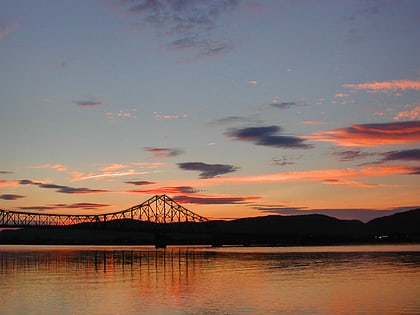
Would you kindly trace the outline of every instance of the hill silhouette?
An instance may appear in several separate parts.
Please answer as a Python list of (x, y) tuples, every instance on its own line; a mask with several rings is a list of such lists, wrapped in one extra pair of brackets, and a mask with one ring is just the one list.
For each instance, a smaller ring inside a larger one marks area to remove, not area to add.
[(295, 245), (338, 244), (404, 242), (420, 242), (420, 209), (412, 210), (378, 218), (365, 223), (358, 220), (343, 220), (319, 214), (286, 216), (274, 215), (236, 219), (231, 221), (218, 220), (199, 223), (181, 223), (163, 224), (139, 221), (130, 219), (116, 220), (104, 223), (87, 223), (64, 227), (35, 228), (27, 228), (0, 232), (0, 243), (21, 244), (136, 244), (143, 245), (160, 243), (171, 244), (199, 244), (226, 245), (232, 244), (253, 245)]

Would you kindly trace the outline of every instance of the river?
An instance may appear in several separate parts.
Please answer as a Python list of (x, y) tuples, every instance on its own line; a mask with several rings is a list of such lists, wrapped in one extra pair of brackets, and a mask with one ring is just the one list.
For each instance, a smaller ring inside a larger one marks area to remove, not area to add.
[(420, 245), (335, 246), (315, 247), (171, 247), (156, 250), (152, 247), (129, 246), (23, 246), (0, 245), (0, 314), (420, 314)]

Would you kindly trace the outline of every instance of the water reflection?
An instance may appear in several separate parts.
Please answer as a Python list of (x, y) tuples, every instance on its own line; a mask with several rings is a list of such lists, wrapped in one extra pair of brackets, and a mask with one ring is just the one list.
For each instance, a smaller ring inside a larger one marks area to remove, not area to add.
[(374, 313), (420, 313), (420, 302), (417, 295), (420, 290), (420, 251), (305, 251), (299, 251), (279, 249), (257, 249), (169, 248), (165, 250), (138, 247), (116, 248), (84, 247), (0, 247), (0, 275), (2, 282), (0, 289), (0, 314), (71, 314), (78, 313), (101, 314), (140, 314), (227, 313), (231, 314), (272, 313), (294, 314), (299, 313), (323, 314)]

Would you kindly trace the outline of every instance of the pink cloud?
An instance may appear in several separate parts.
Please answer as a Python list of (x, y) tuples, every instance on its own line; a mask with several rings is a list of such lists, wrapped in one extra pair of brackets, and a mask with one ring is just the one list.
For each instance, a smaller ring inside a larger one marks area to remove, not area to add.
[(38, 169), (53, 169), (57, 171), (62, 172), (67, 171), (67, 167), (61, 164), (44, 164), (42, 165), (30, 166), (27, 168)]
[(312, 139), (316, 141), (322, 141), (333, 142), (338, 145), (343, 146), (374, 146), (396, 144), (402, 144), (420, 142), (420, 121), (411, 121), (407, 122), (397, 122), (385, 123), (369, 124), (353, 125), (350, 127), (319, 132), (313, 134), (309, 136), (305, 136), (305, 138)]
[(402, 90), (400, 91), (411, 90), (420, 90), (420, 81), (412, 80), (391, 80), (393, 81), (374, 82), (370, 82), (355, 84), (347, 84), (343, 85), (344, 87), (355, 90), (367, 90), (373, 92), (386, 92), (395, 91)]
[(327, 122), (319, 121), (303, 121), (302, 123), (305, 125), (318, 125), (327, 124)]
[(179, 119), (186, 118), (187, 116), (187, 114), (173, 114), (175, 115), (164, 114), (159, 112), (155, 112), (153, 113), (156, 120), (167, 119)]
[(394, 117), (394, 120), (420, 120), (420, 105), (417, 105), (414, 109), (406, 111), (400, 112)]

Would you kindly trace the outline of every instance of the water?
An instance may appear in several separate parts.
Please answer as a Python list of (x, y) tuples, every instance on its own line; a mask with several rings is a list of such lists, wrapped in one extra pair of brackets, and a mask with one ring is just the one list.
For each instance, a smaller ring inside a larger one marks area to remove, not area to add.
[(0, 246), (0, 314), (420, 314), (420, 245), (401, 245), (397, 246), (353, 246), (265, 248), (249, 247), (208, 248), (204, 247), (169, 247), (165, 250), (156, 250), (151, 247), (57, 246)]

